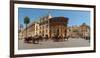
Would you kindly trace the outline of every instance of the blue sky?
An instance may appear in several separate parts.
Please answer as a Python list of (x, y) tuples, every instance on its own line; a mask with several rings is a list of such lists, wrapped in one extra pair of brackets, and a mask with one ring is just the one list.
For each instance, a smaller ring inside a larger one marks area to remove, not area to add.
[(35, 21), (39, 19), (39, 17), (48, 15), (49, 11), (53, 17), (57, 17), (62, 16), (69, 18), (68, 25), (69, 26), (77, 25), (81, 25), (83, 23), (87, 23), (85, 24), (90, 25), (90, 11), (84, 11), (80, 10), (82, 11), (78, 10), (66, 10), (52, 9), (43, 9), (29, 8), (18, 8), (18, 18), (19, 24), (21, 24), (25, 25), (24, 22), (24, 17), (27, 16), (30, 18), (30, 22)]

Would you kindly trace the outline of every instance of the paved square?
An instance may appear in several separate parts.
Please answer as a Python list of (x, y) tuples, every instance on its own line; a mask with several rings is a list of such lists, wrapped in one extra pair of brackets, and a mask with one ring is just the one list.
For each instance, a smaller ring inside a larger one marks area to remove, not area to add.
[(51, 40), (39, 42), (39, 44), (25, 43), (24, 44), (24, 40), (19, 40), (18, 49), (24, 50), (27, 49), (37, 49), (50, 48), (63, 48), (67, 47), (65, 48), (72, 47), (85, 47), (90, 46), (89, 40), (87, 40), (80, 38), (76, 39), (78, 38), (69, 38), (69, 40), (66, 40), (62, 42), (54, 42)]

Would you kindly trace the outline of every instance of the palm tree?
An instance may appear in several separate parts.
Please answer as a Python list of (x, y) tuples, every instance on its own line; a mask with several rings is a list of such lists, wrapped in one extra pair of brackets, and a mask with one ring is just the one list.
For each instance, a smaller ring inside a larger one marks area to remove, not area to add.
[(31, 23), (30, 22), (30, 18), (26, 16), (24, 19), (24, 24), (26, 24), (26, 39), (27, 37), (27, 24)]

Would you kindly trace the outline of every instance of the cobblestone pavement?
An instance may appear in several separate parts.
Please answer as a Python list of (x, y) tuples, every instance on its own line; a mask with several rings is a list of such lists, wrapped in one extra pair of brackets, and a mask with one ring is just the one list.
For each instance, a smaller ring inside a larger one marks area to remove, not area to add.
[(24, 40), (19, 40), (18, 48), (22, 50), (23, 49), (37, 49), (50, 48), (60, 48), (67, 47), (65, 48), (70, 47), (83, 47), (90, 46), (89, 40), (87, 40), (80, 38), (76, 39), (78, 38), (69, 38), (69, 40), (66, 40), (62, 42), (54, 42), (51, 40), (39, 42), (39, 44), (25, 43), (24, 44)]

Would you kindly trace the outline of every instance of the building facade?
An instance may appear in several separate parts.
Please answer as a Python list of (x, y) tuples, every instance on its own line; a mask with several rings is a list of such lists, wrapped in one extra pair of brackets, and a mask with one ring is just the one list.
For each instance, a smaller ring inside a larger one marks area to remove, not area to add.
[(84, 37), (90, 37), (90, 27), (84, 23), (81, 25), (80, 24), (80, 28), (81, 36)]
[(62, 17), (54, 17), (50, 19), (50, 37), (54, 36), (54, 35), (66, 37), (67, 35), (67, 28), (68, 18)]
[[(48, 36), (50, 38), (56, 35), (66, 37), (67, 35), (67, 28), (68, 18), (62, 17), (58, 16), (60, 17), (55, 17), (51, 16), (50, 12), (48, 15), (42, 17), (41, 16), (37, 22), (33, 22), (28, 25), (27, 30), (27, 34), (28, 38), (29, 36), (33, 36), (34, 37), (35, 35), (44, 36), (42, 37)], [(25, 33), (26, 35), (26, 28), (25, 28), (21, 31), (23, 32), (18, 33), (21, 34), (21, 37), (24, 37), (22, 38), (26, 37)], [(24, 35), (22, 35), (22, 34), (23, 34)]]
[(68, 27), (67, 31), (67, 35), (71, 37), (77, 38), (80, 37), (78, 38), (83, 37), (81, 38), (86, 37), (90, 37), (90, 27), (86, 24), (84, 23), (78, 26), (72, 26)]
[[(85, 37), (90, 37), (90, 27), (86, 24), (84, 23), (78, 26), (68, 26), (68, 21), (69, 19), (65, 17), (61, 16), (57, 17), (53, 17), (50, 13), (48, 15), (40, 17), (39, 20), (34, 22), (34, 20), (32, 23), (28, 24), (27, 31), (27, 37), (31, 37), (29, 36), (35, 37), (33, 36), (38, 35), (44, 37), (48, 36), (50, 38), (54, 36), (70, 37), (76, 38)], [(24, 38), (26, 37), (26, 28), (24, 28), (19, 34), (20, 39), (21, 37)]]

